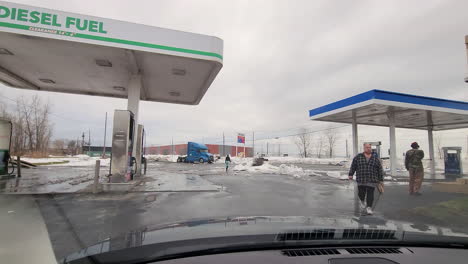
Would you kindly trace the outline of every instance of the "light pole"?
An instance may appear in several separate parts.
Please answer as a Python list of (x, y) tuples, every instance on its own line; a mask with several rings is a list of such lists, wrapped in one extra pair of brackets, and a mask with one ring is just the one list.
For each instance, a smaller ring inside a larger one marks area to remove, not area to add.
[(278, 145), (278, 155), (280, 158), (281, 154), (281, 145), (279, 141), (280, 138), (279, 137), (275, 137), (275, 139)]

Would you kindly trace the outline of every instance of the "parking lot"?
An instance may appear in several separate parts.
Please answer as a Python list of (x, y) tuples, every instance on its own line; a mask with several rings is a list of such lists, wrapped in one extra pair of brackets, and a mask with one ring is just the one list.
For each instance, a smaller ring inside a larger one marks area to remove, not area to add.
[[(334, 164), (280, 164), (276, 162), (266, 163), (262, 170), (255, 171), (241, 163), (235, 164), (227, 174), (223, 163), (207, 164), (186, 164), (154, 161), (149, 163), (147, 175), (131, 190), (127, 192), (104, 193), (94, 194), (86, 191), (86, 186), (79, 185), (92, 182), (85, 181), (76, 185), (68, 184), (71, 180), (33, 187), (37, 190), (50, 190), (54, 185), (65, 186), (82, 186), (77, 192), (4, 195), (2, 199), (31, 199), (37, 204), (48, 230), (56, 256), (60, 258), (80, 249), (111, 237), (134, 230), (139, 230), (167, 223), (211, 217), (264, 215), (275, 216), (302, 216), (348, 218), (359, 217), (354, 214), (354, 183), (347, 180), (340, 180), (340, 175), (346, 176), (346, 169), (342, 166)], [(402, 210), (462, 197), (458, 194), (437, 193), (432, 191), (429, 182), (424, 185), (424, 197), (409, 197), (406, 193), (407, 184), (399, 182), (387, 182), (386, 192), (377, 203), (375, 215), (368, 219), (375, 221), (385, 221), (393, 219), (415, 222), (427, 223), (428, 219), (420, 219), (416, 216), (400, 214)], [(62, 175), (73, 173), (72, 182), (77, 181), (76, 177), (88, 178), (87, 174), (92, 173), (91, 167), (71, 168), (46, 166), (29, 171), (25, 179), (41, 178), (44, 174), (58, 178)], [(106, 167), (101, 170), (105, 173)]]

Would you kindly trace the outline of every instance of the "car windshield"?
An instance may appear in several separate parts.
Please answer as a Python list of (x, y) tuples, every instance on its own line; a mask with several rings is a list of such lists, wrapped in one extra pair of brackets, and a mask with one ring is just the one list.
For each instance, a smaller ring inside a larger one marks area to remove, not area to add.
[[(0, 2), (0, 232), (0, 248), (11, 257), (10, 263), (35, 262), (39, 256), (50, 256), (45, 262), (63, 262), (89, 255), (178, 241), (158, 251), (159, 256), (208, 247), (248, 244), (242, 236), (254, 237), (268, 234), (263, 243), (301, 238), (294, 230), (309, 230), (309, 237), (328, 237), (313, 243), (333, 244), (353, 237), (354, 231), (369, 234), (374, 230), (386, 240), (422, 239), (407, 232), (423, 233), (425, 242), (448, 241), (463, 243), (456, 239), (468, 236), (468, 28), (468, 1), (256, 1), (133, 1), (127, 2), (79, 0), (55, 1), (12, 0)], [(128, 263), (138, 262), (137, 253)], [(366, 241), (366, 245), (377, 245), (376, 241)], [(204, 244), (202, 239), (215, 239)]]

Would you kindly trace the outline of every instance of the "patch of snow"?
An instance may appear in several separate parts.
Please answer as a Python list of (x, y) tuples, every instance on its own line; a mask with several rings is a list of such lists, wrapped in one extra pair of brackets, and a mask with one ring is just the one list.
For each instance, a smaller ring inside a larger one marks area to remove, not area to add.
[(343, 174), (339, 171), (327, 171), (327, 176), (328, 176), (342, 180), (346, 180), (348, 179), (348, 175), (346, 174), (347, 173)]
[(62, 162), (66, 162), (68, 163), (46, 165), (46, 166), (63, 167), (79, 167), (94, 166), (97, 159), (101, 161), (101, 166), (109, 166), (110, 162), (110, 158), (102, 159), (99, 157), (91, 157), (87, 155), (76, 155), (76, 156), (56, 158), (52, 157), (48, 158), (22, 158), (22, 160), (32, 163), (41, 163)]
[(78, 155), (73, 156), (71, 157), (86, 159), (91, 157), (85, 154), (80, 154)]

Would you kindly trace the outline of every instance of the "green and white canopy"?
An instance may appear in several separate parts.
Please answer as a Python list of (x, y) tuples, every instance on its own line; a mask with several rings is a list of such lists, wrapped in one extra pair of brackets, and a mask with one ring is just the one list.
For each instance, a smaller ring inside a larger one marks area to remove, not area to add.
[(178, 31), (108, 19), (71, 13), (0, 1), (0, 82), (12, 87), (18, 88), (121, 98), (128, 98), (127, 88), (131, 75), (141, 74), (141, 87), (140, 100), (194, 105), (198, 104), (222, 67), (223, 61), (223, 41), (216, 37)]

